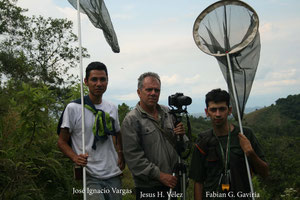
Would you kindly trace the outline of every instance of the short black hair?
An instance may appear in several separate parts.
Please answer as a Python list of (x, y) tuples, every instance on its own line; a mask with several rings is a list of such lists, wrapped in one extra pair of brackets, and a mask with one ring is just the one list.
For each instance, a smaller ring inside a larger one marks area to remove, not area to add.
[(92, 62), (87, 66), (86, 70), (86, 74), (85, 78), (88, 79), (90, 74), (90, 71), (93, 70), (101, 70), (105, 71), (107, 77), (108, 75), (107, 69), (106, 65), (100, 62)]
[(224, 90), (221, 90), (219, 87), (218, 89), (214, 89), (207, 93), (206, 96), (205, 102), (206, 104), (207, 109), (210, 101), (211, 103), (212, 101), (216, 103), (225, 102), (226, 102), (226, 104), (229, 108), (230, 100), (230, 96), (228, 92)]

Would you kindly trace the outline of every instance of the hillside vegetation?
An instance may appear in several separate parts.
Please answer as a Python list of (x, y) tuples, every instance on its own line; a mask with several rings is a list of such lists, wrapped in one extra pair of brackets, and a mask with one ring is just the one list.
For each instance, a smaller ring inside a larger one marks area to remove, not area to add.
[(291, 199), (299, 197), (300, 189), (300, 125), (300, 94), (295, 95), (290, 95), (286, 98), (281, 98), (277, 100), (275, 105), (272, 105), (248, 114), (244, 118), (244, 125), (250, 126), (255, 132), (264, 150), (270, 169), (270, 176), (265, 180), (266, 188), (272, 198), (283, 199), (279, 194), (283, 195), (290, 192)]
[(275, 106), (273, 103), (271, 106), (263, 108), (254, 112), (245, 115), (244, 120), (244, 124), (248, 126), (254, 127), (258, 130), (262, 132), (265, 137), (268, 136), (299, 136), (300, 132), (300, 94), (296, 95), (290, 95), (286, 98), (281, 98), (277, 100)]
[[(23, 14), (26, 10), (16, 6), (16, 0), (1, 0), (0, 5), (0, 105), (0, 199), (41, 200), (82, 199), (81, 194), (73, 194), (74, 189), (82, 189), (82, 183), (74, 180), (73, 175), (73, 163), (58, 150), (56, 128), (58, 119), (65, 105), (72, 100), (80, 97), (79, 82), (78, 78), (69, 74), (69, 69), (76, 66), (78, 59), (78, 49), (75, 44), (78, 39), (72, 31), (72, 22), (64, 19), (58, 19), (38, 17), (27, 17)], [(253, 178), (256, 191), (260, 193), (261, 199), (281, 199), (290, 200), (300, 196), (300, 141), (299, 137), (300, 127), (300, 95), (291, 95), (286, 98), (278, 99), (276, 104), (256, 111), (245, 116), (244, 124), (251, 127), (255, 132), (265, 152), (267, 160), (270, 166), (270, 177), (263, 181), (257, 177)], [(190, 118), (192, 127), (193, 141), (198, 133), (210, 127), (210, 121), (202, 117), (191, 117)], [(124, 188), (134, 189), (134, 185), (130, 172), (126, 169), (122, 180)], [(121, 122), (130, 108), (125, 103), (118, 106), (120, 121)], [(188, 189), (189, 199), (192, 199), (192, 184), (189, 184)], [(134, 199), (134, 195), (126, 194), (123, 200)], [(83, 56), (88, 57), (87, 50), (83, 48)]]

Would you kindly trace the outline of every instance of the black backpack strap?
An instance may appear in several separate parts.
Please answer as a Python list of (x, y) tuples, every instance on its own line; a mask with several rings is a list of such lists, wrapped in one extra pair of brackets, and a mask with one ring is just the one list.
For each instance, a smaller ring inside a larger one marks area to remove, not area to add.
[[(60, 135), (61, 127), (62, 122), (64, 113), (65, 111), (65, 107), (60, 117), (57, 128), (57, 134)], [(68, 142), (68, 144), (71, 148), (72, 144), (71, 136)]]
[(206, 155), (208, 154), (209, 147), (211, 143), (211, 142), (214, 137), (212, 130), (213, 129), (210, 129), (206, 131), (199, 134), (197, 139), (196, 142), (195, 147), (199, 150), (201, 154)]
[[(57, 127), (57, 134), (60, 135), (61, 127), (63, 119), (63, 117), (66, 107), (65, 107), (59, 119)], [(77, 99), (73, 101), (72, 102), (79, 104), (81, 104), (81, 99)], [(71, 137), (68, 142), (68, 143), (70, 147), (72, 143), (71, 139)]]

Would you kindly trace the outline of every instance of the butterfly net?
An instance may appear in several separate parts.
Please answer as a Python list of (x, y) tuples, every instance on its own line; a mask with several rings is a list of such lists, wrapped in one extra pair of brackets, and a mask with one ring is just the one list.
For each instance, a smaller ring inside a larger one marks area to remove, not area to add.
[(247, 100), (249, 96), (254, 79), (260, 55), (260, 39), (258, 31), (259, 20), (255, 11), (248, 5), (241, 1), (233, 0), (224, 0), (215, 3), (208, 7), (199, 15), (194, 24), (193, 34), (196, 45), (203, 51), (208, 54), (214, 56), (217, 60), (223, 75), (227, 83), (231, 99), (233, 110), (233, 114), (236, 120), (237, 118), (237, 110), (233, 94), (233, 88), (231, 83), (226, 54), (230, 54), (230, 62), (232, 67), (233, 75), (241, 118), (242, 118)]
[[(107, 9), (103, 0), (80, 0), (80, 11), (88, 16), (93, 25), (97, 28), (102, 29), (106, 40), (111, 47), (112, 51), (119, 54), (120, 50), (116, 34), (113, 27), (109, 13)], [(68, 0), (71, 5), (75, 8), (77, 9), (77, 0)]]

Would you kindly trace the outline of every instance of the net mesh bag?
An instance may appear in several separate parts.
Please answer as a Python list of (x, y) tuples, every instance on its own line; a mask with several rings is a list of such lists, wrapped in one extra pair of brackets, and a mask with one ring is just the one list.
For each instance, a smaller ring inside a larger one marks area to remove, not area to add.
[[(80, 11), (88, 16), (93, 25), (97, 28), (102, 29), (106, 40), (110, 46), (113, 52), (118, 53), (120, 52), (120, 50), (116, 34), (113, 27), (109, 13), (107, 9), (103, 0), (80, 0)], [(76, 9), (77, 9), (77, 0), (68, 0), (71, 5)]]
[(235, 0), (222, 0), (224, 1), (219, 1), (206, 8), (197, 18), (194, 24), (193, 34), (196, 45), (204, 52), (215, 57), (217, 60), (223, 75), (227, 83), (231, 99), (233, 110), (233, 115), (237, 120), (237, 110), (233, 94), (233, 88), (231, 83), (226, 54), (229, 54), (233, 73), (233, 77), (235, 85), (239, 108), (240, 113), (242, 118), (244, 112), (246, 103), (249, 96), (256, 72), (260, 55), (260, 39), (258, 30), (259, 20), (255, 11), (248, 5), (241, 1)]

